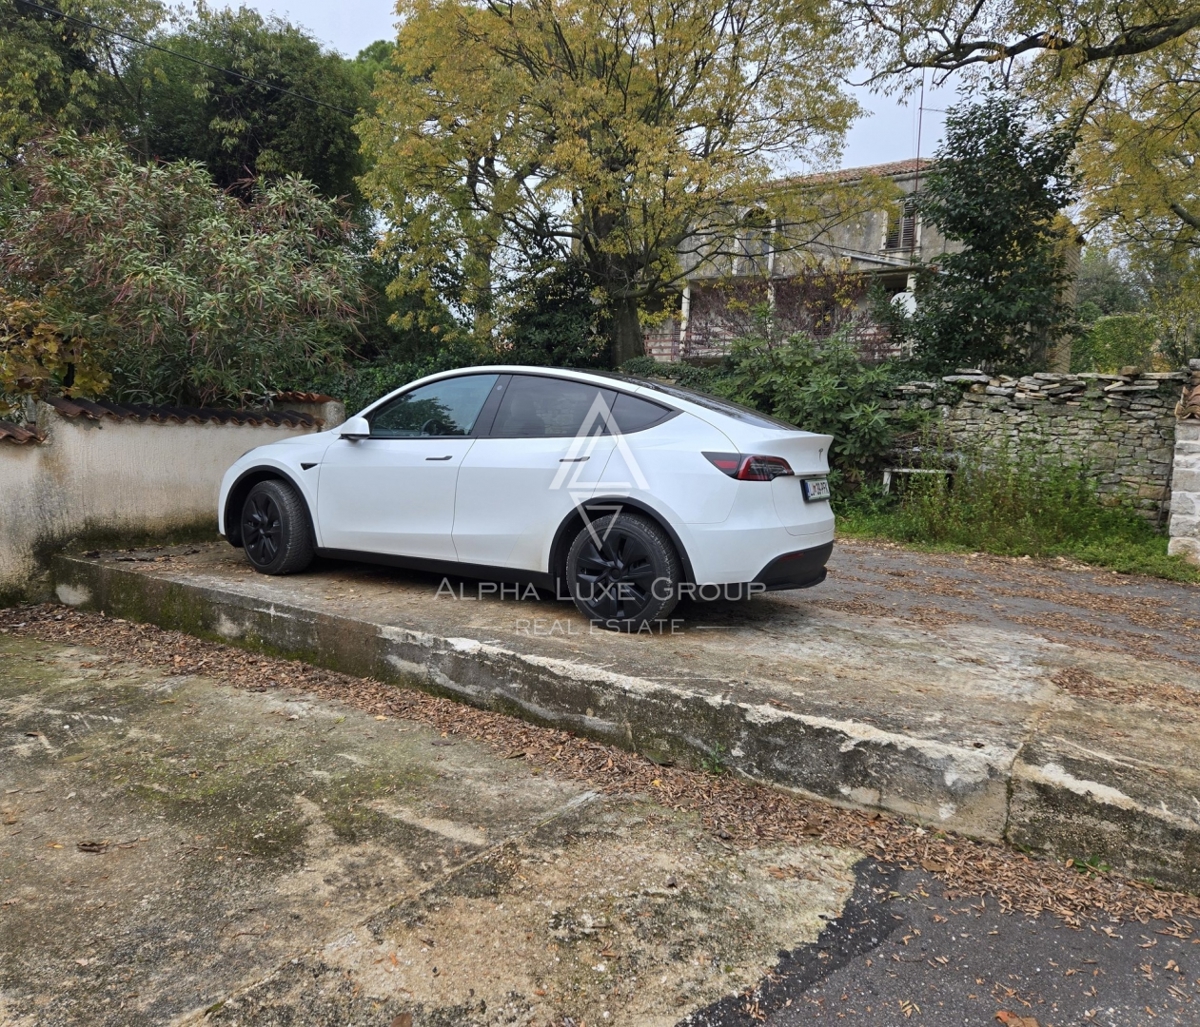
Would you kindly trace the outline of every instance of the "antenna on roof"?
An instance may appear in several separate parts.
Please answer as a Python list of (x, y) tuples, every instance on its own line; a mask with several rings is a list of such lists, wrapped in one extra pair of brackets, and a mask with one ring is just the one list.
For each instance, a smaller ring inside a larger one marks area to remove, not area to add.
[[(922, 68), (922, 75), (918, 116), (914, 185), (914, 205), (920, 188), (921, 158), (921, 150), (925, 89), (926, 69)], [(915, 253), (917, 235), (916, 224), (916, 213), (914, 209), (914, 221), (910, 247), (910, 260)]]

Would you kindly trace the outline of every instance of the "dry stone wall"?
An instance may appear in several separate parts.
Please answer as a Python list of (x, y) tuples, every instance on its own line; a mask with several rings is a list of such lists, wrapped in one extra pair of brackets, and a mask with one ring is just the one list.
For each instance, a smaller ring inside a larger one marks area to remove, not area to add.
[(1190, 388), (1185, 388), (1176, 410), (1178, 419), (1172, 487), (1169, 552), (1179, 556), (1200, 567), (1200, 360), (1192, 360), (1191, 365), (1195, 372)]
[(1085, 464), (1094, 470), (1099, 490), (1116, 501), (1128, 503), (1164, 526), (1171, 506), (1172, 465), (1175, 456), (1176, 408), (1183, 388), (1200, 384), (1199, 368), (1170, 373), (1132, 373), (1119, 375), (1040, 373), (1018, 378), (990, 376), (970, 369), (935, 381), (910, 383), (900, 386), (886, 406), (896, 412), (914, 407), (937, 412), (954, 448), (1037, 445), (1045, 453), (1064, 462)]

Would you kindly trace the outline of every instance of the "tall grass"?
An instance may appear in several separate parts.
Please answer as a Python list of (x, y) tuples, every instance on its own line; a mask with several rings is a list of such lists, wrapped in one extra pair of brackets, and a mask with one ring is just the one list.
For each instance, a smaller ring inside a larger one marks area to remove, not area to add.
[[(1131, 508), (1103, 501), (1095, 474), (1083, 465), (1069, 463), (1035, 445), (1022, 445), (1021, 449), (999, 448), (960, 453), (942, 464), (949, 474), (915, 475), (899, 482), (896, 496), (884, 497), (877, 486), (869, 486), (839, 505), (839, 529), (845, 534), (882, 536), (912, 544), (1014, 556), (1067, 557), (1129, 573), (1144, 573), (1180, 581), (1200, 582), (1200, 571), (1167, 552), (1167, 538)], [(939, 450), (936, 445), (922, 447), (926, 452)]]

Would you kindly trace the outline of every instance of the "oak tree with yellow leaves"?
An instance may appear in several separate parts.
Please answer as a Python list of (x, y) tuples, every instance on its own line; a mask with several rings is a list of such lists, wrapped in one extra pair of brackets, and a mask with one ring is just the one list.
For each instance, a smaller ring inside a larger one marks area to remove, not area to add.
[(460, 270), (451, 299), (468, 312), (478, 337), (488, 338), (495, 323), (497, 286), (547, 263), (572, 257), (583, 264), (599, 303), (608, 306), (615, 364), (643, 352), (641, 318), (661, 307), (688, 267), (729, 254), (747, 211), (768, 204), (778, 239), (810, 239), (833, 209), (845, 216), (845, 203), (819, 204), (812, 192), (768, 186), (781, 167), (832, 160), (857, 106), (840, 88), (839, 75), (854, 63), (850, 38), (840, 31), (836, 9), (817, 0), (399, 0), (400, 32), (392, 70), (376, 80), (377, 111), (359, 124), (372, 165), (363, 186), (390, 224), (389, 239), (403, 264), (396, 289), (438, 291), (435, 270), (451, 259)]

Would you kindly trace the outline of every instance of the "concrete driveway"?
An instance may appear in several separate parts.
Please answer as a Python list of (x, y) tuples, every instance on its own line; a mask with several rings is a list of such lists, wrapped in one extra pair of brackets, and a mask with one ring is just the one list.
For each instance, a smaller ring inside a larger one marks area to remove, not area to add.
[(1052, 563), (913, 553), (897, 547), (851, 543), (836, 548), (828, 582), (809, 591), (771, 594), (733, 605), (691, 604), (658, 633), (628, 636), (592, 628), (569, 605), (519, 590), (361, 565), (325, 563), (302, 575), (269, 579), (253, 573), (240, 553), (227, 545), (63, 556), (56, 563), (57, 594), (66, 603), (288, 654), (349, 673), (408, 684), (615, 742), (664, 762), (718, 762), (751, 777), (843, 802), (899, 813), (938, 827), (1121, 867), (1131, 874), (1200, 890), (1200, 772), (1194, 763), (1200, 732), (1200, 588)]
[(589, 1023), (673, 1024), (685, 1013), (757, 982), (786, 947), (815, 938), (852, 892), (857, 852), (812, 841), (735, 851), (689, 816), (640, 797), (610, 797), (418, 723), (300, 694), (239, 689), (202, 674), (175, 675), (103, 649), (0, 636), (0, 700), (4, 834), (0, 847), (0, 1022), (15, 1027), (79, 1024), (125, 1026), (173, 1023), (346, 1025), (405, 1023), (482, 1025), (545, 1022), (565, 1013)]
[(1200, 900), (903, 823), (896, 819), (793, 797), (719, 771), (664, 767), (610, 745), (425, 694), (113, 618), (50, 607), (0, 611), (0, 1023), (19, 1025), (225, 1024), (240, 1027), (412, 1027), (629, 1024), (722, 1027), (855, 1020), (865, 1023), (1119, 1025), (1193, 1024), (1200, 982), (1194, 947)]

